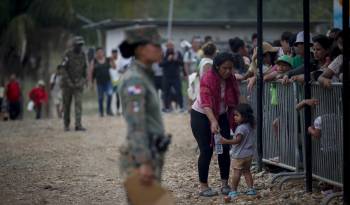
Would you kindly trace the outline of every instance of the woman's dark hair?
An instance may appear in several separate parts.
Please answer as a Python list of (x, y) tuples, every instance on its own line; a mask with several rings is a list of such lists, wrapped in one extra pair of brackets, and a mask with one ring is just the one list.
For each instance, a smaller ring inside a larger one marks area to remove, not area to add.
[(255, 41), (253, 40), (258, 38), (258, 37), (257, 33), (253, 33), (251, 37), (251, 41)]
[(278, 53), (276, 52), (268, 52), (264, 54), (264, 56), (268, 54), (270, 55), (271, 63), (272, 66), (276, 65), (275, 64), (275, 62), (278, 58)]
[(344, 35), (345, 36), (343, 31), (339, 31), (341, 32), (337, 33), (334, 40), (336, 41), (340, 38), (344, 39)]
[(233, 38), (235, 39), (229, 39), (229, 45), (232, 52), (237, 53), (239, 49), (240, 48), (244, 46), (245, 44), (243, 40), (237, 37)]
[(125, 39), (119, 46), (120, 54), (121, 52), (122, 57), (127, 58), (131, 58), (129, 57), (135, 56), (135, 51), (138, 46), (140, 46), (145, 45), (149, 43), (148, 41), (143, 41), (135, 43), (129, 44)]
[(217, 49), (214, 43), (210, 42), (209, 42), (205, 44), (204, 44), (202, 48), (203, 50), (204, 55), (208, 56), (212, 56), (215, 55)]
[(220, 66), (227, 61), (232, 61), (230, 62), (235, 63), (235, 60), (233, 54), (232, 54), (228, 52), (221, 52), (219, 53), (215, 56), (213, 60), (213, 64), (212, 69), (217, 72), (218, 72)]
[(312, 39), (315, 44), (316, 42), (320, 44), (325, 50), (329, 50), (331, 48), (332, 44), (332, 40), (330, 40), (327, 36), (323, 35), (318, 35), (314, 37), (312, 38), (314, 39)]
[(274, 40), (271, 45), (275, 47), (281, 47), (281, 45), (280, 40)]
[(341, 38), (343, 39), (343, 33), (341, 30), (336, 36), (334, 40), (330, 49), (330, 54), (331, 60), (334, 60), (338, 55), (342, 54), (342, 52), (339, 48), (337, 42), (338, 39)]
[(96, 51), (103, 50), (104, 51), (103, 47), (96, 47), (95, 51), (98, 52)]
[(255, 126), (255, 119), (253, 110), (249, 104), (241, 103), (235, 108), (236, 112), (237, 112), (241, 115), (243, 119), (243, 123), (248, 123), (253, 129)]
[(293, 48), (294, 47), (294, 43), (295, 43), (297, 37), (297, 33), (296, 33), (292, 34), (292, 35), (289, 40), (289, 46)]
[(286, 31), (282, 33), (281, 38), (280, 40), (290, 42), (290, 41), (293, 37), (293, 33)]

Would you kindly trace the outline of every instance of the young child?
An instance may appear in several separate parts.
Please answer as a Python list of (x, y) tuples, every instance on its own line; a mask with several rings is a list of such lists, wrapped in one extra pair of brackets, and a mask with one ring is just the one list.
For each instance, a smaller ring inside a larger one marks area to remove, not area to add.
[(264, 75), (264, 81), (270, 81), (277, 80), (283, 78), (284, 74), (292, 69), (292, 59), (291, 57), (287, 55), (282, 55), (284, 56), (279, 57), (277, 61), (276, 60), (276, 64), (274, 67), (275, 69), (271, 72), (267, 74)]
[[(322, 117), (318, 116), (314, 121), (313, 125), (308, 127), (308, 133), (315, 139), (320, 139), (321, 135), (321, 134)], [(318, 105), (319, 104), (319, 100), (317, 99), (305, 99), (301, 101), (301, 102), (297, 104), (296, 108), (298, 111), (307, 106), (313, 107)]]
[(29, 98), (34, 102), (34, 106), (36, 114), (36, 119), (40, 119), (41, 118), (42, 106), (45, 102), (46, 104), (48, 100), (48, 95), (45, 89), (45, 84), (43, 80), (39, 80), (37, 86), (32, 89), (29, 94)]
[(234, 122), (238, 125), (235, 131), (233, 139), (231, 140), (223, 138), (221, 140), (221, 144), (228, 144), (233, 145), (230, 151), (231, 159), (232, 157), (233, 167), (232, 190), (228, 195), (228, 199), (231, 200), (238, 196), (237, 188), (242, 174), (245, 178), (248, 188), (246, 195), (256, 195), (256, 191), (253, 187), (253, 179), (252, 175), (250, 171), (252, 160), (255, 150), (254, 145), (254, 141), (253, 130), (255, 126), (255, 120), (252, 108), (247, 104), (239, 104), (235, 110), (234, 117)]
[(314, 120), (314, 124), (313, 125), (308, 127), (308, 132), (311, 136), (312, 137), (316, 139), (320, 139), (321, 135), (322, 119), (322, 118), (323, 117), (319, 116)]

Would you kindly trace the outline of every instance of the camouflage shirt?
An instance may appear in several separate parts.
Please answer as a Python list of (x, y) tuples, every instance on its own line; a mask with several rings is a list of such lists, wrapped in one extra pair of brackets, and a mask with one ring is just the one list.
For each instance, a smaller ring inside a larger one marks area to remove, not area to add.
[(65, 54), (62, 65), (65, 67), (62, 70), (62, 79), (61, 83), (62, 87), (77, 88), (83, 88), (84, 85), (86, 81), (87, 71), (87, 65), (85, 53), (82, 52), (77, 54), (72, 50), (70, 50)]
[(154, 159), (151, 147), (153, 142), (149, 136), (158, 135), (164, 135), (164, 127), (161, 115), (159, 98), (153, 82), (153, 73), (152, 69), (147, 67), (136, 60), (133, 60), (130, 66), (121, 79), (121, 84), (119, 88), (119, 93), (121, 98), (124, 117), (127, 123), (127, 143), (126, 147), (129, 153), (133, 156), (133, 160), (138, 164), (151, 161)]

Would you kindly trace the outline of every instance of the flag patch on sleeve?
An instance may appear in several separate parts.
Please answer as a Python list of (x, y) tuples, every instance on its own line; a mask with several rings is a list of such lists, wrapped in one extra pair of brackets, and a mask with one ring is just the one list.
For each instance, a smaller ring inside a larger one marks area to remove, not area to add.
[(140, 95), (142, 92), (142, 87), (139, 85), (131, 85), (133, 86), (129, 86), (127, 89), (129, 95)]

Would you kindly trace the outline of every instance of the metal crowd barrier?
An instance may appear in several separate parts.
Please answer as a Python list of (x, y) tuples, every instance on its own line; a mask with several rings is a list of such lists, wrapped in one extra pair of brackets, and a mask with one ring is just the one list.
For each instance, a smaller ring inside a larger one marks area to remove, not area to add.
[[(263, 110), (264, 114), (263, 131), (263, 161), (266, 163), (273, 164), (294, 171), (299, 170), (298, 151), (297, 146), (297, 135), (293, 134), (297, 132), (297, 118), (295, 110), (295, 105), (296, 101), (294, 87), (292, 84), (288, 85), (283, 85), (277, 82), (264, 83), (264, 96), (263, 103), (264, 101)], [(277, 134), (274, 130), (273, 126), (276, 126), (275, 130)], [(276, 95), (274, 97), (274, 91)]]
[[(263, 130), (263, 161), (266, 163), (272, 164), (294, 171), (299, 170), (299, 162), (297, 146), (297, 137), (295, 134), (297, 127), (297, 119), (295, 111), (295, 106), (296, 100), (294, 97), (294, 91), (295, 87), (291, 84), (286, 86), (276, 82), (264, 83), (263, 108), (264, 115)], [(255, 86), (251, 92), (247, 90), (247, 83), (243, 82), (240, 86), (241, 96), (241, 101), (249, 103), (252, 107), (256, 115), (257, 105), (256, 88)], [(271, 89), (276, 89), (277, 99), (277, 104), (271, 103), (272, 93)], [(273, 121), (278, 120), (277, 124), (278, 133), (273, 133)]]
[[(304, 113), (301, 109), (300, 113), (295, 109), (297, 103), (304, 99), (304, 89), (302, 85), (296, 83), (287, 85), (283, 85), (277, 82), (264, 83), (263, 108), (264, 115), (263, 130), (263, 162), (274, 165), (298, 172), (303, 169), (303, 157), (305, 152), (304, 139), (305, 135), (304, 130)], [(316, 83), (312, 85), (312, 98), (319, 99), (320, 103), (312, 111), (312, 118), (314, 121), (317, 116), (322, 116), (321, 138), (312, 140), (313, 177), (342, 188), (343, 149), (342, 148), (343, 139), (342, 124), (342, 101), (341, 94), (342, 88), (341, 83), (333, 84), (331, 89), (325, 89)], [(241, 97), (241, 101), (249, 103), (256, 114), (256, 87), (249, 93), (247, 89), (247, 84), (244, 82), (240, 84)], [(278, 136), (273, 131), (272, 124), (278, 118)], [(276, 97), (272, 94), (276, 91)], [(272, 100), (273, 96), (277, 98)]]
[[(321, 135), (320, 139), (312, 139), (312, 167), (313, 177), (320, 180), (339, 187), (342, 187), (342, 178), (343, 156), (343, 122), (342, 115), (343, 111), (342, 98), (342, 83), (333, 83), (331, 89), (326, 89), (315, 83), (311, 85), (311, 97), (319, 100), (319, 104), (312, 109), (312, 126), (317, 117), (321, 116), (322, 121), (321, 128)], [(302, 136), (305, 136), (303, 123), (301, 123)], [(305, 121), (303, 113), (301, 116), (301, 122)], [(303, 90), (302, 86), (298, 85), (298, 90)]]

